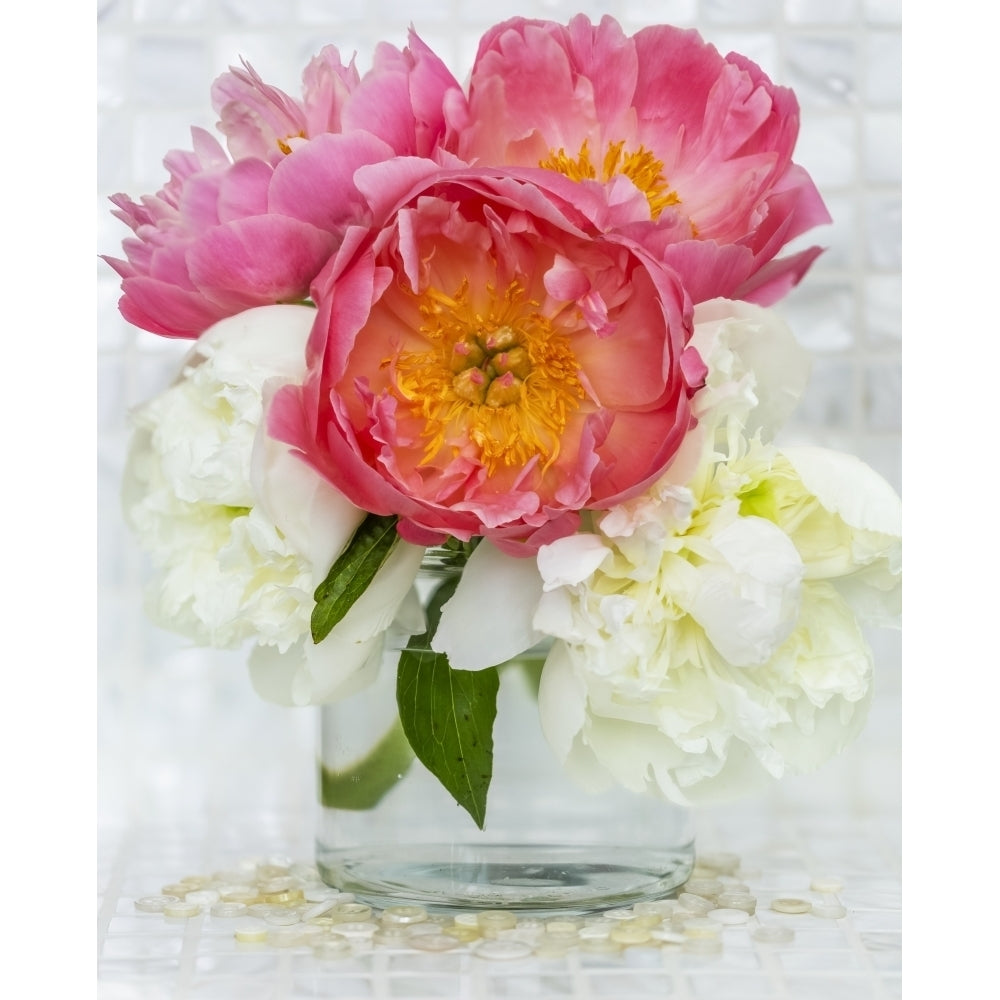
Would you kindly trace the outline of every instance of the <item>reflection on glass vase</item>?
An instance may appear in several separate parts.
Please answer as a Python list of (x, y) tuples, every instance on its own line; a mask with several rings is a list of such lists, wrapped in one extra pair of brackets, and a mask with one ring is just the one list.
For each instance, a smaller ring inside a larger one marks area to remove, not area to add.
[[(325, 881), (377, 907), (412, 901), (437, 910), (505, 908), (531, 912), (582, 913), (665, 896), (688, 879), (694, 863), (693, 818), (689, 810), (665, 801), (620, 790), (594, 795), (579, 789), (566, 774), (545, 741), (538, 720), (536, 693), (544, 650), (500, 666), (493, 750), (493, 771), (483, 830), (414, 755), (400, 724), (396, 698), (397, 648), (387, 650), (376, 680), (366, 689), (320, 709), (318, 867)], [(421, 583), (426, 589), (440, 573), (424, 568)]]

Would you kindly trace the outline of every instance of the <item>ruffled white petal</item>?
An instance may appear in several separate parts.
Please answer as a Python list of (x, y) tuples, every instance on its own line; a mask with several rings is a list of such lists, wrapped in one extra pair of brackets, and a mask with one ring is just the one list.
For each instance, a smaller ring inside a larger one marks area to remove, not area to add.
[(765, 440), (770, 439), (791, 414), (807, 384), (810, 368), (809, 355), (798, 343), (792, 331), (776, 311), (745, 302), (717, 299), (697, 305), (694, 315), (694, 333), (691, 343), (699, 352), (709, 368), (705, 386), (695, 397), (693, 403), (696, 417), (716, 427), (726, 418), (736, 417), (748, 437), (760, 431)]
[(687, 610), (703, 629), (708, 638), (725, 660), (736, 666), (764, 663), (792, 631), (798, 618), (800, 586), (804, 571), (801, 559), (789, 538), (774, 525), (758, 517), (738, 518), (711, 537), (712, 544), (720, 560), (702, 563), (697, 570), (698, 585)]
[(782, 447), (782, 453), (791, 463), (807, 491), (815, 495), (824, 508), (839, 515), (851, 527), (897, 537), (902, 534), (902, 512), (900, 499), (888, 482), (856, 456), (814, 446)]
[(483, 669), (506, 661), (536, 644), (545, 636), (531, 624), (542, 593), (542, 581), (535, 560), (508, 556), (484, 539), (472, 553), (463, 571), (454, 596), (444, 605), (432, 646), (435, 651), (446, 653), (454, 669)]

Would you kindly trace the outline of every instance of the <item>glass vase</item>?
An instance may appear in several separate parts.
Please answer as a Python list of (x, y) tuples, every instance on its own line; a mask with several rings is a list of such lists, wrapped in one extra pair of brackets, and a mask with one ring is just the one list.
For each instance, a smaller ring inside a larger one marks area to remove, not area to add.
[[(320, 708), (318, 768), (319, 814), (317, 836), (317, 865), (324, 881), (376, 907), (415, 902), (435, 911), (501, 908), (534, 913), (585, 913), (666, 896), (688, 879), (694, 864), (693, 818), (690, 810), (664, 800), (617, 789), (596, 795), (574, 785), (543, 737), (537, 711), (538, 680), (545, 651), (538, 648), (500, 667), (492, 775), (483, 830), (414, 755), (403, 734), (396, 703), (396, 669), (401, 643), (389, 643), (375, 681), (358, 693)], [(427, 559), (417, 586), (423, 599), (450, 569)]]

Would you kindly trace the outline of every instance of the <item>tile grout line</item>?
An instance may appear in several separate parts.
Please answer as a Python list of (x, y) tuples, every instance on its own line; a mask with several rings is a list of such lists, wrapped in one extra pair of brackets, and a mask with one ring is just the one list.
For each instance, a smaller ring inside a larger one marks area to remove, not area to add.
[(105, 889), (100, 910), (98, 916), (98, 957), (102, 954), (110, 923), (116, 913), (120, 896), (121, 885), (124, 881), (128, 866), (126, 856), (130, 851), (133, 836), (131, 830), (126, 830), (122, 836), (122, 841), (115, 853), (115, 859), (112, 865)]

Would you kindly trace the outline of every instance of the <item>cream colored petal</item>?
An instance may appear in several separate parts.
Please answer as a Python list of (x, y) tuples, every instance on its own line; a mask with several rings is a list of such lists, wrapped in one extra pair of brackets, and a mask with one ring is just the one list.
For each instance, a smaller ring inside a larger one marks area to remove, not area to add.
[(248, 666), (252, 684), (258, 695), (271, 702), (291, 707), (316, 705), (346, 697), (370, 683), (377, 669), (382, 647), (380, 636), (363, 643), (345, 643), (332, 635), (317, 646), (306, 636), (284, 653), (280, 653), (275, 646), (255, 646), (249, 655)]
[(484, 539), (468, 559), (454, 596), (444, 605), (432, 646), (434, 650), (446, 653), (452, 668), (477, 670), (503, 663), (539, 642), (545, 636), (533, 627), (532, 621), (542, 593), (542, 580), (535, 560), (508, 556)]
[(697, 571), (698, 587), (687, 610), (705, 631), (707, 637), (725, 660), (738, 667), (764, 663), (793, 630), (798, 614), (803, 565), (795, 547), (784, 533), (769, 521), (755, 517), (743, 517), (736, 520), (712, 537), (712, 542), (723, 561), (704, 563)]
[(856, 456), (816, 446), (803, 445), (782, 448), (782, 453), (791, 463), (806, 489), (815, 496), (824, 508), (838, 514), (851, 527), (898, 537), (902, 534), (901, 500), (889, 483)]
[(574, 740), (585, 724), (587, 716), (586, 687), (574, 670), (570, 652), (564, 643), (556, 641), (548, 654), (541, 675), (538, 694), (539, 718), (544, 735), (560, 761), (565, 762), (571, 751)]

